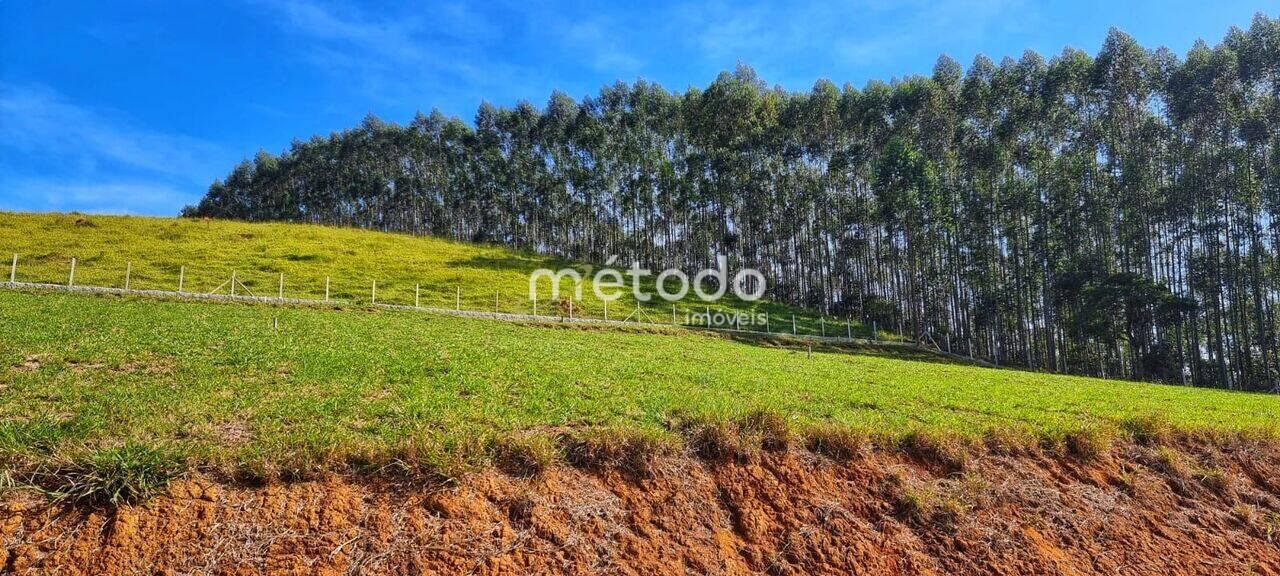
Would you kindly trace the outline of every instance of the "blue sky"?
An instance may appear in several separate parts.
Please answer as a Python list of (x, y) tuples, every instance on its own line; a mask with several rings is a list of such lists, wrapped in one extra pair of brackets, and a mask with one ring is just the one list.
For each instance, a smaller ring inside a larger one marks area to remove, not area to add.
[(0, 0), (0, 210), (79, 211), (169, 215), (198, 200), (210, 182), (259, 149), (281, 152), (294, 139), (354, 126), (369, 112), (399, 123), (434, 107), (469, 120), (482, 99), (506, 106), (523, 99), (542, 105), (554, 88), (579, 98), (612, 81), (645, 78), (675, 90), (705, 83), (740, 62), (753, 66), (767, 82), (806, 91), (818, 77), (861, 86), (868, 80), (927, 73), (940, 53), (967, 64), (979, 52), (998, 60), (1032, 48), (1049, 57), (1068, 45), (1096, 53), (1109, 27), (1118, 26), (1149, 47), (1165, 45), (1182, 54), (1199, 37), (1216, 44), (1232, 24), (1247, 28), (1254, 12), (1280, 13), (1280, 0), (1257, 2), (1021, 2), (1016, 0), (799, 2), (609, 2), (361, 3), (326, 0), (83, 2)]

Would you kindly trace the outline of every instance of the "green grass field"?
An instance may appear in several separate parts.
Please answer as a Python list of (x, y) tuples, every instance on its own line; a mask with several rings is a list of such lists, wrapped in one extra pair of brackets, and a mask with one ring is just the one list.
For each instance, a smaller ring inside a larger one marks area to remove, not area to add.
[[(185, 292), (209, 292), (228, 282), (234, 270), (238, 280), (259, 296), (277, 296), (281, 274), (285, 275), (285, 297), (323, 299), (327, 277), (331, 298), (354, 303), (369, 303), (376, 281), (377, 303), (413, 305), (417, 285), (423, 307), (454, 308), (460, 295), (462, 309), (530, 314), (529, 279), (533, 270), (572, 267), (584, 273), (583, 299), (574, 303), (575, 316), (603, 318), (605, 306), (593, 293), (586, 267), (533, 254), (429, 238), (313, 225), (246, 223), (228, 221), (59, 214), (20, 214), (0, 212), (0, 260), (7, 281), (11, 255), (18, 254), (17, 281), (67, 284), (72, 257), (77, 259), (75, 284), (123, 288), (128, 265), (131, 289), (176, 290), (182, 273)], [(797, 317), (797, 333), (817, 335), (823, 328), (812, 311), (762, 302), (747, 303), (730, 298), (707, 306), (691, 295), (676, 306), (676, 320), (682, 324), (690, 311), (769, 312), (772, 332), (790, 331), (792, 314)], [(659, 323), (672, 322), (672, 305), (656, 297), (644, 306), (648, 318)], [(628, 289), (619, 300), (609, 304), (611, 319), (627, 317), (638, 305)], [(848, 334), (843, 319), (825, 318), (827, 334), (842, 336)], [(540, 313), (549, 313), (550, 284), (546, 280), (539, 284)], [(870, 338), (872, 328), (853, 323), (853, 336)], [(571, 286), (567, 279), (562, 282), (561, 299), (570, 296)], [(894, 339), (894, 335), (878, 330), (877, 338)]]
[[(353, 305), (325, 307), (182, 301), (25, 290), (0, 290), (0, 460), (6, 472), (79, 470), (82, 477), (106, 468), (140, 483), (159, 461), (254, 474), (421, 459), (435, 466), (457, 454), (480, 454), (513, 438), (547, 438), (569, 432), (604, 429), (678, 441), (673, 418), (727, 423), (759, 410), (782, 416), (791, 430), (848, 429), (895, 438), (918, 433), (974, 437), (1002, 430), (1045, 442), (1085, 430), (1122, 429), (1134, 422), (1157, 421), (1182, 430), (1271, 431), (1280, 415), (1280, 397), (984, 368), (947, 362), (925, 354), (864, 347), (806, 349), (804, 344), (726, 337), (684, 330), (518, 323)], [(403, 296), (413, 277), (477, 286), (517, 288), (534, 257), (423, 239), (324, 228), (92, 217), (89, 225), (74, 226), (75, 216), (5, 216), (0, 242), (30, 256), (19, 280), (52, 280), (69, 254), (85, 254), (84, 283), (107, 283), (125, 258), (135, 258), (135, 283), (162, 286), (181, 262), (217, 261), (204, 272), (189, 266), (193, 283), (213, 284), (232, 267), (268, 277), (280, 269), (306, 287), (325, 275), (374, 270)], [(472, 266), (479, 257), (521, 261), (518, 266)]]
[(134, 442), (173, 449), (206, 464), (379, 459), (413, 442), (428, 440), (448, 445), (524, 431), (609, 426), (659, 431), (674, 412), (733, 417), (761, 407), (786, 416), (797, 425), (828, 422), (896, 434), (917, 430), (976, 434), (1000, 427), (1052, 434), (1153, 413), (1182, 428), (1247, 429), (1271, 426), (1280, 412), (1280, 397), (999, 370), (865, 353), (807, 352), (689, 333), (657, 333), (536, 326), (406, 311), (341, 310), (216, 303), (194, 303), (56, 293), (0, 291), (0, 451), (33, 459)]

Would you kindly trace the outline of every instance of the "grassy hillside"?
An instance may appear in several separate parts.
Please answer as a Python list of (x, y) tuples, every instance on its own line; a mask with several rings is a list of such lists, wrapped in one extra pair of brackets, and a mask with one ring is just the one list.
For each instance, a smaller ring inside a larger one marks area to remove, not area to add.
[[(497, 311), (519, 313), (533, 312), (528, 293), (529, 275), (538, 268), (560, 269), (574, 265), (538, 255), (429, 238), (312, 225), (244, 223), (232, 221), (49, 214), (0, 213), (0, 260), (7, 281), (11, 254), (19, 254), (17, 280), (27, 282), (67, 283), (71, 258), (77, 258), (76, 284), (122, 287), (128, 264), (131, 288), (177, 290), (180, 272), (185, 267), (184, 291), (208, 293), (226, 282), (233, 272), (256, 295), (277, 296), (280, 274), (284, 273), (286, 297), (323, 298), (328, 277), (332, 299), (368, 304), (376, 281), (378, 303), (414, 304), (415, 284), (420, 286), (420, 305), (453, 308), (460, 291), (462, 308), (487, 311)], [(769, 311), (772, 331), (790, 330), (790, 316), (796, 314), (799, 333), (818, 334), (822, 328), (813, 312), (761, 302), (747, 303), (728, 299), (710, 306), (712, 311)], [(600, 318), (605, 311), (587, 281), (583, 300), (575, 303), (575, 315)], [(656, 297), (644, 307), (655, 322), (672, 322), (672, 306)], [(610, 318), (626, 317), (637, 305), (628, 289), (621, 300), (610, 304)], [(688, 310), (703, 311), (707, 306), (691, 296), (677, 307), (677, 321), (684, 322)], [(847, 334), (842, 320), (827, 318), (829, 334)], [(541, 313), (548, 313), (549, 284), (540, 282)], [(871, 328), (853, 324), (854, 336), (871, 337)], [(562, 285), (562, 299), (571, 292), (567, 280)], [(878, 337), (893, 338), (881, 330)]]
[(872, 436), (893, 439), (995, 436), (1063, 446), (1125, 430), (1146, 435), (1154, 429), (1271, 432), (1280, 413), (1280, 397), (980, 368), (879, 348), (804, 348), (792, 341), (734, 339), (678, 329), (524, 324), (361, 306), (364, 284), (378, 280), (379, 302), (412, 303), (414, 283), (423, 285), (424, 305), (450, 306), (456, 286), (463, 288), (464, 308), (491, 309), (494, 290), (504, 311), (525, 312), (528, 271), (563, 264), (535, 256), (428, 239), (322, 227), (160, 219), (0, 214), (0, 250), (20, 253), (18, 280), (64, 282), (68, 260), (78, 257), (77, 284), (121, 285), (125, 262), (132, 262), (132, 287), (174, 289), (179, 266), (186, 266), (186, 290), (209, 291), (235, 270), (251, 288), (271, 295), (281, 272), (287, 277), (287, 296), (322, 297), (326, 275), (332, 279), (332, 295), (358, 305), (326, 307), (179, 301), (32, 290), (0, 290), (0, 479), (52, 477), (92, 491), (137, 490), (187, 464), (257, 474), (351, 465), (424, 464), (433, 470), (494, 458), (513, 449), (526, 460), (562, 455), (562, 438), (598, 434), (601, 445), (674, 446), (709, 431), (714, 442), (784, 428), (820, 443)]
[(761, 407), (785, 416), (797, 430), (825, 422), (899, 436), (914, 431), (972, 434), (1008, 429), (1053, 438), (1087, 427), (1116, 425), (1155, 414), (1176, 427), (1226, 430), (1263, 429), (1275, 423), (1280, 397), (998, 370), (872, 354), (795, 350), (678, 331), (663, 333), (537, 326), (421, 313), (167, 301), (54, 293), (0, 291), (0, 451), (9, 461), (40, 462), (131, 444), (159, 447), (206, 464), (301, 466), (337, 461), (379, 461), (410, 451), (448, 450), (514, 434), (604, 426), (659, 433), (674, 413), (730, 419)]

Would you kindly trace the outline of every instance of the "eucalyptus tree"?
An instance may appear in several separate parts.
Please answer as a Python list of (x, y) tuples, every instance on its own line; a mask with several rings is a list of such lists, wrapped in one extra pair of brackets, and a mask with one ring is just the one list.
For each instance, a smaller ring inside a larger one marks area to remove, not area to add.
[(770, 86), (746, 65), (722, 74), (707, 86), (674, 94), (651, 82), (615, 83), (579, 100), (555, 91), (544, 106), (482, 104), (470, 123), (432, 110), (402, 126), (370, 115), (353, 129), (297, 141), (279, 156), (263, 152), (233, 167), (186, 215), (327, 223), (503, 244), (578, 260), (692, 269), (710, 266), (717, 255), (766, 272), (771, 298), (870, 322), (947, 350), (1032, 369), (1250, 389), (1278, 389), (1277, 306), (1280, 289), (1280, 20), (1257, 15), (1247, 30), (1232, 29), (1217, 47), (1198, 42), (1181, 60), (1166, 49), (1147, 50), (1123, 32), (1111, 30), (1096, 57), (1070, 48), (1046, 61), (1033, 51), (998, 63), (979, 55), (966, 70), (949, 57), (940, 57), (931, 75), (870, 82), (861, 88), (820, 80), (801, 93)]

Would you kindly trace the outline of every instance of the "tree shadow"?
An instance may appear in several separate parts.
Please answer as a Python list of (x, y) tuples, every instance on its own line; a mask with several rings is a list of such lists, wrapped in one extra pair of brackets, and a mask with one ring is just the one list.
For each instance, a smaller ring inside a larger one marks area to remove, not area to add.
[(516, 255), (498, 256), (476, 255), (468, 258), (451, 260), (446, 263), (450, 267), (459, 267), (504, 272), (516, 272), (531, 273), (537, 269), (552, 267), (560, 268), (567, 267), (574, 268), (570, 264), (534, 255)]
[(736, 342), (766, 348), (783, 349), (806, 353), (810, 351), (825, 353), (855, 355), (907, 361), (954, 365), (985, 366), (982, 362), (969, 360), (962, 357), (945, 355), (907, 345), (887, 343), (816, 341), (784, 335), (774, 334), (728, 333), (709, 330), (704, 330), (700, 333), (717, 335)]

